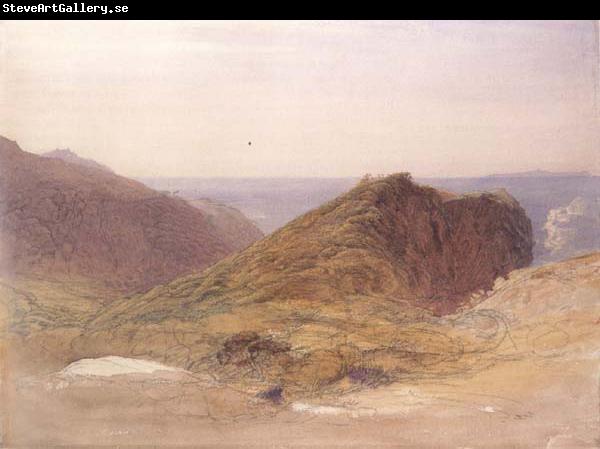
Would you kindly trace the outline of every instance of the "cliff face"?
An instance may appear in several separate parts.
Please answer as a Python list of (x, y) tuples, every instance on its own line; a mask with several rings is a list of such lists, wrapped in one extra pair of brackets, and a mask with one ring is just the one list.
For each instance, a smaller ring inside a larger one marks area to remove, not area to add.
[[(465, 195), (447, 200), (442, 203), (440, 209), (443, 220), (434, 226), (435, 231), (432, 237), (438, 250), (429, 254), (440, 254), (439, 247), (443, 256), (436, 266), (422, 270), (417, 285), (428, 286), (425, 295), (433, 300), (432, 303), (439, 312), (449, 311), (474, 291), (491, 289), (496, 278), (507, 275), (512, 270), (528, 266), (533, 260), (532, 252), (534, 243), (531, 222), (519, 204), (503, 190), (494, 192)], [(435, 256), (424, 254), (423, 258), (426, 266)], [(451, 301), (435, 301), (444, 298)]]
[(67, 276), (89, 278), (102, 281), (113, 287), (126, 291), (142, 290), (170, 280), (177, 276), (205, 268), (234, 251), (248, 246), (247, 240), (237, 242), (209, 220), (204, 213), (179, 199), (160, 194), (136, 182), (102, 170), (35, 155), (22, 151), (15, 142), (0, 137), (0, 230), (3, 244), (2, 269), (19, 274), (49, 274), (56, 277)]

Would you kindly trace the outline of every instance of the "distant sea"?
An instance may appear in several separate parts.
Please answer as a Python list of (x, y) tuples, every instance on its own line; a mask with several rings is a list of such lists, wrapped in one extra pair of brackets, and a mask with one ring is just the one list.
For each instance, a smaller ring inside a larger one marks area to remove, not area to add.
[[(504, 188), (516, 198), (526, 211), (532, 222), (536, 243), (534, 254), (536, 263), (558, 260), (566, 257), (600, 249), (600, 177), (583, 174), (548, 174), (541, 172), (533, 172), (527, 176), (520, 174), (497, 175), (477, 178), (416, 178), (417, 182), (459, 193), (490, 190)], [(166, 191), (186, 199), (208, 198), (235, 207), (256, 223), (263, 232), (270, 233), (300, 215), (332, 199), (356, 185), (360, 178), (143, 178), (138, 180), (155, 190)]]

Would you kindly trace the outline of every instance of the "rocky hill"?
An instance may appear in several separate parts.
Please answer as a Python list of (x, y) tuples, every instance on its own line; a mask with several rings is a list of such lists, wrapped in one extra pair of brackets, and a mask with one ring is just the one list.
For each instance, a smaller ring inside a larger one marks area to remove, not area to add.
[(100, 281), (126, 292), (142, 290), (170, 280), (178, 276), (203, 269), (235, 251), (246, 247), (250, 242), (253, 229), (246, 236), (238, 229), (236, 235), (232, 235), (207, 215), (183, 200), (159, 193), (137, 182), (94, 167), (50, 157), (42, 157), (22, 151), (16, 143), (0, 137), (0, 228), (2, 244), (2, 270), (17, 275), (39, 274), (52, 277), (87, 278)]
[(41, 156), (49, 158), (59, 159), (69, 163), (75, 164), (92, 168), (112, 173), (114, 173), (110, 168), (91, 159), (81, 157), (69, 149), (58, 149), (41, 154)]
[(434, 308), (458, 305), (473, 292), (491, 288), (495, 279), (531, 262), (532, 243), (530, 222), (519, 204), (505, 192), (479, 193), (457, 196), (413, 183), (408, 175), (401, 174), (363, 182), (346, 194), (300, 217), (231, 259), (217, 265), (205, 274), (189, 281), (190, 286), (210, 290), (217, 286), (226, 290), (244, 290), (257, 301), (298, 299), (307, 300), (328, 300), (345, 298), (349, 295), (383, 295), (423, 302)]
[[(447, 342), (445, 336), (429, 333), (425, 342), (415, 327), (466, 304), (473, 294), (491, 288), (496, 279), (531, 262), (532, 239), (530, 222), (516, 201), (503, 192), (457, 196), (415, 184), (408, 175), (402, 174), (365, 181), (346, 194), (301, 217), (242, 252), (228, 258), (199, 275), (184, 277), (139, 296), (116, 302), (89, 322), (87, 335), (72, 345), (82, 357), (112, 355), (145, 357), (194, 371), (216, 372), (221, 379), (255, 379), (260, 385), (271, 384), (284, 385), (287, 392), (319, 389), (339, 379), (350, 368), (357, 378), (384, 376), (384, 371), (370, 371), (371, 362), (383, 355), (389, 357), (415, 343), (435, 355)], [(403, 360), (395, 370), (414, 369), (420, 360)], [(401, 345), (390, 350), (389, 344)]]

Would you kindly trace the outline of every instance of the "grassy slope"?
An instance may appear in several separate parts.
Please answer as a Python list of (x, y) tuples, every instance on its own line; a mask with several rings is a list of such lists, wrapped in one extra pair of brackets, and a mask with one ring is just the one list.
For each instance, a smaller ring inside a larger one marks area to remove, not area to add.
[[(600, 312), (600, 252), (556, 264), (513, 272), (507, 280), (499, 279), (493, 291), (478, 297), (452, 316), (436, 317), (425, 310), (377, 296), (359, 296), (331, 302), (317, 309), (311, 301), (253, 302), (232, 306), (209, 300), (194, 308), (196, 316), (185, 319), (169, 317), (160, 322), (140, 319), (119, 321), (116, 317), (121, 313), (127, 314), (124, 300), (113, 312), (110, 324), (105, 321), (98, 305), (101, 298), (110, 301), (111, 292), (83, 283), (66, 284), (35, 279), (2, 282), (1, 294), (5, 324), (10, 324), (12, 348), (26, 371), (52, 370), (81, 357), (115, 354), (149, 358), (201, 372), (210, 372), (224, 382), (236, 384), (247, 390), (258, 391), (274, 384), (283, 384), (287, 397), (349, 391), (362, 387), (391, 381), (422, 382), (428, 379), (436, 382), (482, 374), (491, 369), (501, 372), (502, 362), (529, 361), (538, 369), (550, 360), (595, 350), (600, 337), (600, 327), (597, 323)], [(254, 362), (231, 366), (218, 364), (215, 355), (229, 335), (244, 331), (256, 331), (268, 340), (291, 345), (290, 353), (275, 355), (260, 352)], [(176, 282), (170, 286), (172, 295), (177, 296)]]

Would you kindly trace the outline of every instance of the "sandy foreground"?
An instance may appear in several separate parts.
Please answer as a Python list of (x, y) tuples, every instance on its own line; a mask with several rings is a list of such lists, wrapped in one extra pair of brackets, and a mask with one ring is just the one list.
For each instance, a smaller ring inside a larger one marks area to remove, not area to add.
[(391, 384), (346, 390), (344, 395), (321, 391), (321, 398), (311, 394), (287, 398), (285, 389), (281, 405), (258, 398), (252, 390), (199, 371), (194, 373), (156, 360), (109, 356), (60, 362), (60, 357), (51, 357), (50, 348), (66, 353), (67, 333), (60, 329), (60, 340), (53, 341), (51, 332), (26, 340), (13, 339), (8, 346), (0, 339), (0, 406), (2, 447), (28, 448), (41, 447), (141, 447), (349, 448), (600, 448), (600, 254), (555, 265), (516, 272), (507, 280), (498, 282), (492, 295), (465, 313), (443, 319), (454, 323), (452, 339), (464, 334), (490, 336), (490, 349), (465, 351), (458, 370), (423, 370)]
[(257, 447), (280, 448), (307, 447), (434, 447), (475, 448), (492, 447), (591, 448), (600, 446), (600, 408), (598, 363), (594, 354), (572, 360), (557, 360), (504, 362), (474, 376), (432, 382), (400, 383), (353, 393), (332, 399), (324, 398), (274, 405), (230, 388), (217, 385), (211, 379), (151, 362), (128, 361), (118, 358), (87, 364), (79, 362), (53, 374), (13, 379), (14, 384), (4, 409), (4, 447), (159, 447), (163, 446), (212, 447)]

